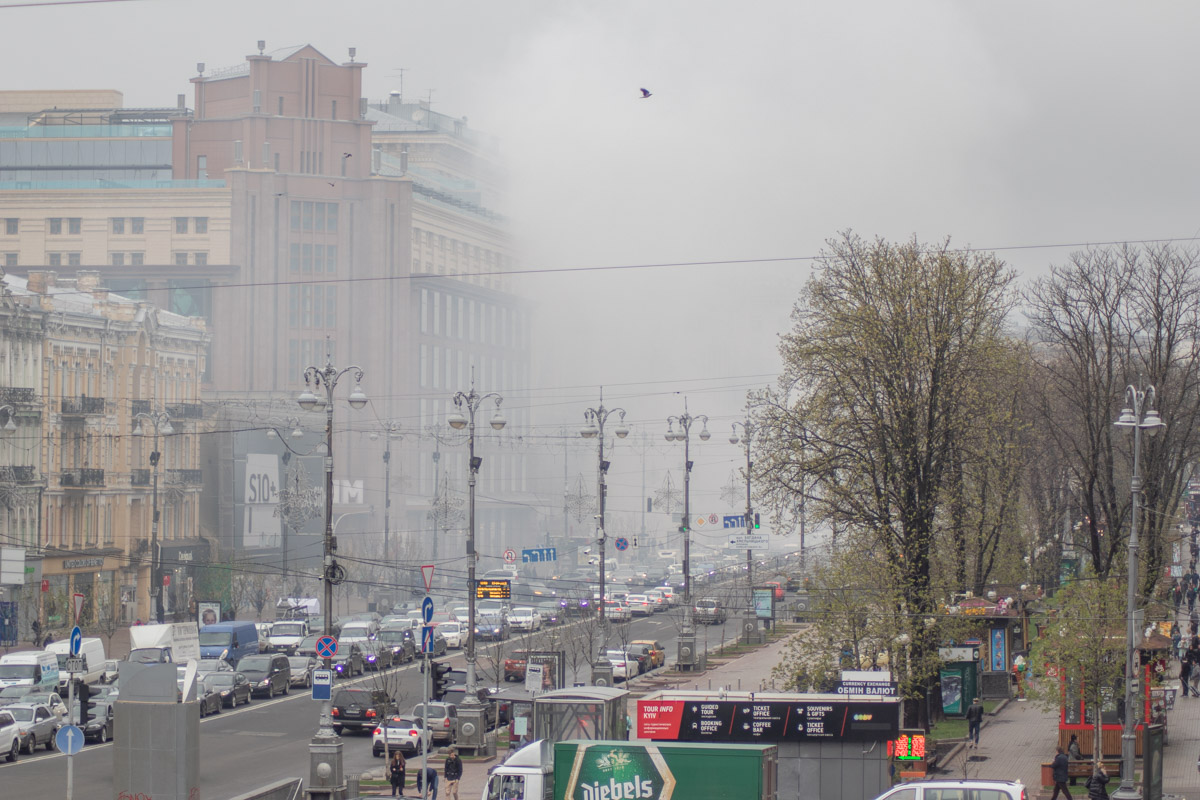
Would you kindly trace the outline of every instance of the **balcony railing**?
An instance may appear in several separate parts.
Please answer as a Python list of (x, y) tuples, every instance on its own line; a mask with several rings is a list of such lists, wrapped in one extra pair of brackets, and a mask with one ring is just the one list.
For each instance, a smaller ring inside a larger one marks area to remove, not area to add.
[(5, 483), (31, 483), (36, 481), (36, 472), (34, 466), (4, 466), (0, 468), (0, 482)]
[(202, 470), (198, 469), (166, 469), (167, 484), (189, 484), (191, 485), (203, 483)]
[(2, 387), (0, 390), (0, 403), (17, 404), (35, 404), (37, 400), (35, 389), (24, 387)]
[(63, 487), (78, 488), (100, 487), (104, 486), (104, 469), (85, 468), (63, 471), (60, 475), (60, 482)]
[(143, 487), (150, 486), (151, 482), (151, 473), (150, 469), (142, 468), (140, 469), (132, 469), (130, 485), (134, 487)]
[(133, 400), (131, 403), (132, 409), (131, 414), (135, 416), (139, 414), (149, 414), (151, 410), (151, 402), (148, 400)]
[(195, 403), (174, 403), (176, 404), (166, 404), (165, 409), (169, 416), (174, 419), (201, 419), (203, 416), (203, 408), (201, 404)]
[(103, 414), (105, 410), (105, 398), (84, 396), (77, 397), (63, 398), (61, 404), (62, 414), (75, 416)]

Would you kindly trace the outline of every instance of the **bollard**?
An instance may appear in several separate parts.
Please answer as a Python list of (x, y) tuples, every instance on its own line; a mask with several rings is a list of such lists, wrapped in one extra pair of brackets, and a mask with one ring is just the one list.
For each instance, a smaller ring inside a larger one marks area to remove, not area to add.
[(361, 774), (353, 774), (346, 777), (347, 787), (347, 798), (350, 800), (355, 800), (360, 797), (360, 784)]

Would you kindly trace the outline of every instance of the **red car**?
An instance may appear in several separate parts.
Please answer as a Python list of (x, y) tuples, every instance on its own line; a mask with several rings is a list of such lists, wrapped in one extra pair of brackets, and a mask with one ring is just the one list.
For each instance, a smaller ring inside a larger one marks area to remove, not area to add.
[(776, 581), (767, 581), (764, 586), (773, 587), (775, 599), (780, 600), (784, 598), (784, 589), (780, 582)]

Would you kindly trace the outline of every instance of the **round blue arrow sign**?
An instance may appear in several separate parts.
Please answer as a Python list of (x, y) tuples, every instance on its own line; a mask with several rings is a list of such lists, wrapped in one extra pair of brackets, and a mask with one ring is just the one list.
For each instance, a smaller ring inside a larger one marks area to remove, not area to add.
[(84, 737), (83, 732), (78, 726), (72, 725), (65, 725), (58, 729), (55, 738), (55, 742), (59, 751), (69, 755), (77, 754), (82, 750), (84, 743)]
[(434, 603), (432, 597), (426, 596), (422, 601), (422, 615), (424, 622), (428, 624), (432, 621), (434, 610)]
[(81, 651), (82, 632), (79, 626), (74, 626), (70, 635), (70, 656), (78, 656)]

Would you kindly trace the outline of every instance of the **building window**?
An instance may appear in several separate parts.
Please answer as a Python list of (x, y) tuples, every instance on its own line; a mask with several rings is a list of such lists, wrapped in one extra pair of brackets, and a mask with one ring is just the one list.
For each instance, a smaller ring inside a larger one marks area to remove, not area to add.
[(301, 268), (303, 273), (311, 273), (312, 269), (312, 245), (306, 243), (301, 245), (301, 251), (302, 255), (301, 260)]
[(68, 226), (68, 232), (72, 235), (77, 235), (81, 233), (81, 218), (67, 218)]
[(61, 253), (48, 253), (48, 266), (61, 266), (62, 262), (61, 257)]
[(113, 234), (125, 234), (125, 218), (111, 218), (111, 229)]
[(302, 202), (302, 230), (313, 230), (313, 216), (314, 212), (313, 207), (313, 203), (309, 201)]
[(327, 328), (337, 328), (337, 286), (325, 286), (326, 304), (325, 323)]
[(290, 328), (296, 328), (299, 324), (300, 286), (289, 286), (289, 293), (288, 316), (288, 323)]
[(284, 115), (284, 99), (281, 95), (278, 99), (278, 106), (277, 115), (282, 116)]
[(135, 217), (131, 219), (131, 232), (134, 234), (143, 234), (144, 230), (144, 217)]
[(4, 263), (6, 267), (14, 267), (18, 266), (18, 254), (14, 252), (9, 252), (4, 254)]
[(188, 220), (190, 218), (184, 217), (175, 217), (175, 232), (178, 234), (187, 234), (189, 229)]
[(326, 231), (336, 233), (338, 229), (338, 205), (335, 203), (328, 203), (326, 206)]
[(143, 265), (144, 261), (144, 254), (141, 252), (135, 252), (130, 254), (131, 258), (131, 264), (135, 266), (139, 266)]
[(199, 266), (207, 265), (208, 261), (207, 260), (208, 252), (196, 252), (194, 258), (194, 263)]
[(186, 266), (188, 263), (187, 252), (176, 252), (174, 255), (174, 259), (175, 265), (180, 266)]
[(114, 252), (110, 254), (110, 261), (112, 266), (123, 266), (125, 261), (124, 257), (124, 253), (118, 252)]
[(207, 155), (197, 155), (197, 178), (201, 180), (207, 179)]
[(18, 226), (18, 218), (5, 218), (5, 231), (6, 235), (16, 235)]
[(62, 235), (62, 218), (49, 218), (49, 235)]
[(68, 253), (68, 266), (77, 266), (81, 265), (81, 254), (77, 252)]
[(327, 272), (332, 273), (336, 272), (337, 262), (337, 245), (326, 245), (325, 259), (326, 269)]
[(331, 112), (331, 119), (337, 120), (337, 101), (332, 99)]
[(194, 232), (198, 234), (206, 234), (208, 226), (208, 217), (196, 217), (194, 220)]
[(291, 272), (299, 272), (300, 266), (300, 256), (301, 248), (299, 243), (292, 243), (290, 246), (289, 268)]

